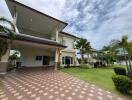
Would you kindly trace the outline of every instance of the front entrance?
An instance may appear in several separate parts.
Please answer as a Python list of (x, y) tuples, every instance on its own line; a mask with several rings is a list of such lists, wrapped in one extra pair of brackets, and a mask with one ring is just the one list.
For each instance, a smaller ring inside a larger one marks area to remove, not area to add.
[(63, 58), (62, 56), (62, 63), (66, 65), (74, 64), (73, 63), (73, 57), (68, 56), (64, 56)]
[(49, 65), (50, 61), (50, 56), (43, 56), (43, 65)]

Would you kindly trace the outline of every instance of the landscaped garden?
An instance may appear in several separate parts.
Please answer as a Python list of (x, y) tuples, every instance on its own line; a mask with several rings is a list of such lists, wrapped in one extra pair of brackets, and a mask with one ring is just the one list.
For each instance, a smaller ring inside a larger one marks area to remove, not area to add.
[(123, 94), (117, 91), (112, 80), (112, 76), (115, 74), (113, 68), (116, 67), (124, 67), (125, 69), (125, 66), (121, 66), (113, 65), (112, 67), (108, 67), (96, 68), (91, 68), (89, 69), (77, 67), (65, 68), (62, 70), (64, 72), (72, 75), (79, 78), (80, 79), (85, 81), (96, 85), (97, 86), (109, 91), (111, 91), (111, 92), (116, 94), (120, 96), (124, 96), (129, 99), (131, 100), (132, 99), (132, 95), (130, 94)]
[[(118, 95), (123, 96), (129, 99), (131, 99), (132, 97), (132, 63), (131, 65), (132, 57), (132, 42), (131, 42), (127, 39), (130, 38), (126, 35), (125, 35), (119, 40), (112, 40), (109, 45), (105, 46), (100, 50), (95, 50), (91, 47), (90, 42), (87, 41), (87, 39), (81, 38), (75, 42), (75, 48), (79, 50), (80, 58), (78, 58), (78, 61), (80, 65), (79, 67), (73, 67), (69, 68), (68, 69), (68, 64), (66, 69), (61, 70), (69, 74), (70, 74), (90, 83), (97, 85), (97, 86), (109, 91)], [(122, 62), (126, 62), (125, 63), (126, 66), (123, 66)], [(84, 56), (88, 55), (87, 56), (87, 57)], [(116, 66), (115, 64), (116, 62)]]

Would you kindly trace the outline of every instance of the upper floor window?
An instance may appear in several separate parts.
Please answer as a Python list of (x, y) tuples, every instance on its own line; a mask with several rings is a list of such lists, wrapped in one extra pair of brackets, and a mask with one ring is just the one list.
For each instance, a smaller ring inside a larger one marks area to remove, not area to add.
[(75, 47), (75, 40), (72, 45), (73, 47), (74, 49)]
[(65, 45), (66, 45), (66, 41), (64, 40), (62, 40), (62, 44)]
[(66, 45), (66, 41), (65, 40), (61, 40), (59, 41), (62, 45)]

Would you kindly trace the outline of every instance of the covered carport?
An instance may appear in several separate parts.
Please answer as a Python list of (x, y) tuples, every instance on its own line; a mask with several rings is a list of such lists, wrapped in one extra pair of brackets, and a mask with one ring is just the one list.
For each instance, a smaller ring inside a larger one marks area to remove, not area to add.
[[(42, 38), (40, 38), (28, 35), (22, 34), (16, 34), (15, 40), (13, 42), (7, 51), (7, 53), (2, 57), (1, 62), (2, 62), (6, 65), (2, 66), (0, 66), (0, 71), (1, 73), (5, 73), (6, 71), (7, 66), (8, 62), (9, 54), (10, 50), (19, 50), (21, 53), (21, 57), (22, 55), (21, 60), (22, 64), (21, 65), (25, 67), (39, 67), (44, 65), (43, 63), (43, 59), (40, 61), (34, 61), (36, 60), (35, 57), (40, 55), (43, 56), (49, 56), (54, 59), (51, 59), (48, 65), (52, 65), (56, 66), (53, 68), (58, 69), (56, 68), (60, 65), (58, 64), (60, 60), (60, 50), (66, 47), (67, 46), (64, 46), (55, 41)], [(5, 33), (0, 33), (0, 37), (5, 38), (9, 38), (7, 34)]]

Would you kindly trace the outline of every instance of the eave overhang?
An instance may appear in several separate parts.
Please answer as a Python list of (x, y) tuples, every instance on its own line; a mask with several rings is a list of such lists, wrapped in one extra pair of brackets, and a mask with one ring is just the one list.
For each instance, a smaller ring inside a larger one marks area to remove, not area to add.
[(72, 37), (76, 39), (80, 39), (80, 38), (74, 35), (61, 31), (60, 33), (67, 36)]
[[(40, 44), (53, 46), (56, 47), (61, 48), (65, 48), (68, 46), (65, 46), (55, 41), (47, 39), (36, 37), (28, 35), (22, 34), (16, 34), (15, 39), (13, 40), (23, 41), (27, 42)], [(0, 37), (9, 39), (9, 38), (8, 34), (4, 33), (5, 32), (0, 32)]]
[(16, 13), (17, 15), (17, 20), (16, 24), (18, 29), (20, 33), (26, 33), (28, 29), (30, 31), (36, 32), (36, 34), (42, 34), (55, 33), (57, 27), (59, 32), (60, 31), (61, 31), (69, 24), (60, 20), (50, 16), (35, 9), (21, 3), (14, 0), (6, 0), (6, 2), (12, 16), (13, 18)]

